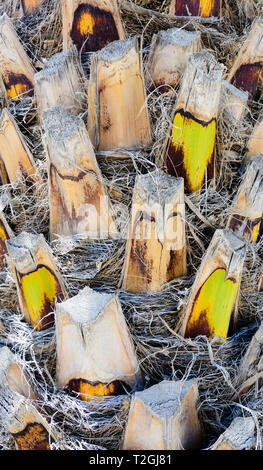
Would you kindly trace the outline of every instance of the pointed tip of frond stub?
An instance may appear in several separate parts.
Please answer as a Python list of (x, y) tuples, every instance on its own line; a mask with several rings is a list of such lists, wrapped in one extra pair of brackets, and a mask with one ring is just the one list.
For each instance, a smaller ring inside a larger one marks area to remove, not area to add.
[(209, 18), (210, 17), (221, 17), (222, 0), (172, 0), (170, 7), (170, 14), (178, 16), (201, 17)]
[(260, 154), (263, 154), (263, 120), (261, 117), (258, 122), (256, 124), (249, 138), (248, 145), (248, 151), (246, 155), (246, 160), (248, 160)]
[[(190, 54), (182, 80), (180, 89), (173, 113), (172, 120), (172, 124), (168, 133), (161, 159), (165, 171), (171, 175), (184, 178), (186, 192), (191, 193), (199, 191), (202, 186), (209, 183), (214, 180), (215, 172), (215, 164), (214, 153), (217, 119), (221, 89), (223, 68), (208, 51), (203, 51)], [(199, 145), (195, 146), (196, 139), (198, 139)]]
[(240, 287), (240, 283), (246, 251), (246, 242), (235, 234), (232, 230), (225, 230), (216, 230), (198, 271), (192, 288), (186, 310), (182, 329), (181, 333), (183, 337), (194, 338), (200, 335), (203, 335), (211, 339), (215, 337), (226, 339), (235, 322), (236, 318)]
[(228, 81), (243, 91), (247, 91), (249, 95), (249, 99), (251, 99), (255, 96), (258, 86), (262, 81), (263, 53), (263, 43), (262, 39), (263, 31), (263, 17), (258, 17), (253, 23), (249, 34), (241, 47), (228, 76)]
[(249, 344), (245, 354), (240, 363), (240, 364), (235, 381), (235, 387), (237, 390), (237, 395), (240, 396), (247, 392), (253, 385), (257, 383), (259, 388), (262, 386), (263, 372), (262, 354), (263, 338), (263, 322), (262, 322), (252, 338)]
[(229, 217), (227, 224), (227, 228), (232, 229), (236, 234), (250, 242), (255, 243), (258, 238), (263, 212), (263, 155), (259, 155), (253, 158), (249, 163), (245, 174), (234, 201), (230, 209), (231, 214)]
[(9, 17), (5, 14), (0, 17), (0, 84), (6, 100), (22, 98), (26, 96), (32, 96), (34, 92), (33, 89), (34, 71), (31, 65), (28, 57), (16, 33), (13, 25)]
[(49, 190), (50, 212), (50, 232), (53, 239), (59, 236), (85, 235), (89, 239), (96, 239), (115, 238), (119, 236), (117, 228), (112, 218), (110, 204), (103, 180), (85, 124), (80, 118), (72, 115), (63, 107), (54, 107), (49, 110), (45, 111), (42, 116), (46, 137), (47, 150), (49, 159)]
[(27, 398), (35, 400), (36, 396), (33, 390), (29, 380), (26, 374), (23, 370), (17, 356), (8, 348), (8, 347), (4, 346), (0, 348), (0, 387), (6, 387), (11, 390)]
[(251, 417), (236, 417), (232, 422), (226, 430), (218, 439), (213, 445), (210, 449), (211, 450), (251, 450), (254, 448), (256, 441), (255, 437), (256, 427), (255, 420)]
[(197, 383), (195, 380), (184, 381), (164, 381), (141, 392), (136, 392), (131, 401), (130, 410), (125, 432), (123, 446), (123, 450), (169, 450), (196, 449), (200, 448), (201, 440), (201, 434), (198, 413), (199, 397)]
[(227, 80), (223, 80), (222, 83), (220, 105), (223, 115), (224, 121), (229, 122), (231, 126), (235, 125), (237, 127), (241, 124), (248, 110), (247, 104), (248, 100), (248, 91), (243, 91), (230, 84)]
[(58, 437), (53, 431), (51, 427), (47, 421), (30, 401), (21, 397), (16, 396), (11, 398), (9, 395), (7, 401), (5, 398), (5, 405), (8, 409), (9, 413), (5, 416), (4, 425), (6, 429), (13, 437), (15, 441), (17, 450), (51, 450), (51, 445), (57, 441)]
[(201, 35), (199, 31), (194, 32), (179, 28), (172, 28), (165, 31), (160, 31), (156, 34), (153, 35), (150, 51), (145, 73), (147, 86), (151, 89), (158, 89), (159, 92), (165, 92), (175, 88), (179, 85), (181, 78), (186, 66), (188, 58), (191, 53), (200, 51), (201, 47)]
[(143, 175), (138, 175), (134, 186), (129, 234), (126, 247), (126, 256), (123, 271), (123, 288), (128, 291), (146, 293), (150, 291), (159, 291), (165, 283), (186, 274), (185, 208), (184, 201), (184, 182), (182, 178), (175, 178), (159, 170)]
[(0, 146), (1, 150), (0, 157), (0, 173), (3, 184), (8, 184), (19, 180), (27, 182), (29, 184), (39, 181), (39, 177), (33, 157), (19, 128), (14, 118), (5, 107), (0, 114)]
[(127, 40), (115, 41), (91, 56), (91, 66), (89, 88), (88, 129), (93, 146), (99, 150), (134, 149), (149, 146), (152, 142), (142, 67), (142, 63), (139, 48), (138, 37), (133, 37)]
[(34, 13), (38, 10), (45, 0), (20, 0), (22, 11), (24, 16), (27, 15)]
[(50, 328), (54, 323), (54, 310), (55, 302), (63, 300), (65, 296), (65, 289), (63, 281), (57, 270), (53, 256), (49, 247), (45, 240), (43, 235), (22, 232), (22, 233), (6, 242), (8, 252), (15, 275), (20, 307), (26, 321), (32, 325), (34, 329), (39, 330)]
[(64, 50), (74, 44), (81, 53), (90, 52), (94, 52), (101, 49), (113, 41), (125, 39), (125, 36), (116, 0), (62, 0), (63, 41)]
[(86, 103), (85, 92), (85, 79), (83, 70), (75, 47), (69, 49), (55, 54), (48, 60), (43, 69), (35, 74), (34, 78), (39, 118), (41, 119), (42, 112), (54, 106), (62, 106), (66, 108), (73, 114), (77, 115), (81, 113), (85, 107)]
[(118, 297), (114, 294), (98, 293), (87, 286), (74, 297), (56, 306), (57, 368), (57, 382), (60, 387), (67, 387), (69, 391), (83, 400), (88, 401), (95, 397), (124, 394), (126, 390), (136, 389), (140, 383), (141, 379), (139, 367), (134, 348)]

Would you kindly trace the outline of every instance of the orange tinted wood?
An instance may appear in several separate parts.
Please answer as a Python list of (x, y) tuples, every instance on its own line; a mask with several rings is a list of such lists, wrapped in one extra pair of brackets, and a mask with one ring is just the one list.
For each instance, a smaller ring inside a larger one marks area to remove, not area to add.
[(59, 235), (68, 236), (86, 234), (87, 238), (96, 239), (114, 237), (118, 236), (117, 229), (112, 219), (106, 190), (104, 186), (102, 176), (84, 123), (80, 118), (70, 115), (64, 108), (56, 107), (42, 114), (46, 135), (49, 161), (50, 231), (52, 239)]
[(19, 129), (14, 119), (5, 107), (0, 117), (0, 165), (1, 177), (4, 184), (12, 183), (21, 178), (29, 180), (33, 183), (39, 180), (35, 165), (33, 158)]
[(137, 37), (124, 41), (115, 41), (91, 57), (91, 68), (89, 88), (88, 130), (93, 145), (100, 150), (110, 150), (122, 148), (129, 149), (134, 149), (151, 144), (150, 128), (142, 68)]
[(151, 89), (158, 88), (159, 92), (169, 91), (169, 86), (174, 88), (179, 85), (182, 75), (186, 67), (189, 55), (194, 52), (198, 52), (201, 48), (201, 37), (199, 32), (192, 32), (179, 28), (173, 28), (166, 31), (161, 31), (153, 36), (148, 61), (146, 67), (146, 80), (147, 86)]
[(221, 17), (221, 0), (172, 0), (171, 8), (169, 13), (179, 16), (186, 16), (217, 17)]
[(34, 71), (29, 61), (29, 59), (16, 33), (11, 21), (5, 13), (0, 19), (0, 65), (1, 85), (5, 98), (17, 100), (19, 98), (26, 96), (33, 96), (33, 83)]
[(62, 0), (63, 39), (63, 48), (67, 50), (73, 43), (81, 53), (86, 52), (93, 52), (103, 48), (111, 42), (117, 40), (121, 40), (125, 39), (124, 31), (122, 25), (116, 0)]
[(24, 15), (33, 13), (35, 11), (40, 7), (41, 3), (43, 3), (43, 0), (21, 0), (21, 3)]
[(230, 71), (228, 77), (228, 81), (240, 89), (248, 92), (250, 100), (254, 97), (258, 86), (262, 81), (263, 59), (263, 43), (262, 39), (263, 35), (263, 22), (262, 18), (257, 18), (253, 23), (250, 31), (246, 39), (241, 47)]

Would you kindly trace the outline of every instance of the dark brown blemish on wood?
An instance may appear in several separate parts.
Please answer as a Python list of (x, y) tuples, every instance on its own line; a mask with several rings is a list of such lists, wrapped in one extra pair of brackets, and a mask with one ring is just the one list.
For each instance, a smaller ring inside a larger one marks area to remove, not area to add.
[(42, 424), (38, 423), (30, 423), (26, 425), (25, 429), (17, 433), (12, 434), (17, 444), (19, 450), (50, 450), (50, 442), (55, 441), (51, 437), (46, 429)]
[(241, 234), (240, 235), (247, 240), (247, 241), (252, 242), (253, 232), (254, 228), (260, 223), (262, 219), (261, 218), (257, 218), (253, 220), (247, 218), (243, 216), (236, 214), (234, 214), (231, 218), (231, 219), (229, 223), (229, 228), (235, 232), (237, 233), (239, 232), (244, 220), (246, 220), (246, 224)]
[[(126, 393), (126, 391), (130, 391), (132, 389), (128, 385), (123, 382), (119, 380), (114, 381), (109, 383), (103, 383), (98, 381), (94, 382), (89, 381), (85, 379), (77, 378), (79, 379), (71, 379), (67, 386), (68, 392), (75, 397), (78, 393), (85, 401), (85, 394), (81, 388), (86, 385), (97, 390), (97, 394), (91, 395), (95, 397), (104, 395), (99, 395), (100, 391), (100, 388), (104, 390), (106, 389), (106, 394), (104, 391), (103, 394), (105, 395), (118, 396)], [(87, 393), (86, 400), (89, 400), (89, 397)], [(109, 391), (110, 386), (113, 390)]]
[[(78, 51), (87, 52), (93, 52), (101, 49), (111, 42), (119, 39), (119, 35), (116, 26), (112, 13), (87, 4), (80, 4), (75, 12), (70, 36)], [(84, 21), (83, 16), (88, 15), (92, 17), (94, 24), (92, 33), (87, 32), (86, 34), (81, 31), (80, 26), (81, 21)]]
[(263, 65), (260, 63), (255, 63), (253, 64), (249, 64), (241, 65), (231, 80), (231, 84), (232, 84), (237, 88), (248, 92), (250, 100), (255, 96), (257, 90), (258, 84), (261, 78)]
[(169, 255), (170, 255), (170, 259), (169, 264), (167, 268), (167, 282), (184, 275), (184, 272), (182, 272), (182, 268), (184, 268), (185, 262), (185, 248), (180, 249), (182, 250), (170, 250)]
[[(175, 15), (178, 16), (200, 16), (202, 11), (201, 7), (200, 6), (200, 0), (175, 0)], [(211, 17), (219, 17), (220, 13), (220, 0), (214, 0), (213, 5), (211, 11)]]
[[(183, 147), (178, 145), (176, 149), (174, 146), (172, 140), (172, 131), (166, 147), (164, 159), (164, 170), (170, 175), (177, 177), (182, 177), (184, 180), (184, 189), (186, 194), (190, 194), (191, 190), (184, 165), (184, 154)], [(173, 122), (177, 113), (183, 117), (189, 120), (192, 120), (202, 125), (202, 127), (206, 127), (216, 120), (216, 118), (212, 118), (211, 120), (207, 122), (195, 118), (190, 112), (180, 109), (174, 113)], [(208, 184), (214, 177), (214, 150), (211, 160), (206, 167), (206, 172), (203, 183), (204, 185), (206, 177)]]
[[(8, 73), (4, 73), (2, 78), (4, 83), (4, 85), (9, 96), (9, 94), (13, 87), (17, 94), (18, 97), (21, 93), (19, 89), (22, 85), (23, 89), (22, 97), (27, 96), (33, 96), (34, 92), (33, 85), (31, 81), (23, 74), (18, 74), (10, 72), (6, 72)], [(12, 98), (16, 100), (16, 97)]]

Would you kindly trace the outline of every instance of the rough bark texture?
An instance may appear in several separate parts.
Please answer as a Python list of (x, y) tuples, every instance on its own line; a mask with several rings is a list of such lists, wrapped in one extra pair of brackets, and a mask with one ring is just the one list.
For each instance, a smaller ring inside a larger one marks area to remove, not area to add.
[(117, 230), (111, 216), (106, 190), (103, 184), (102, 176), (84, 123), (80, 118), (70, 115), (64, 108), (55, 107), (43, 113), (43, 121), (46, 133), (46, 138), (49, 160), (49, 189), (50, 211), (50, 229), (51, 237), (84, 234), (90, 239), (114, 237), (118, 235)]
[(125, 41), (115, 41), (91, 57), (91, 67), (89, 89), (88, 130), (93, 145), (100, 150), (110, 150), (122, 148), (129, 149), (135, 149), (144, 146), (149, 146), (151, 142), (150, 129), (143, 75), (142, 74), (142, 65), (139, 51), (138, 38), (134, 37)]
[(252, 450), (255, 443), (255, 435), (256, 428), (254, 419), (251, 417), (246, 418), (235, 418), (232, 422), (228, 429), (224, 432), (214, 444), (210, 450)]
[(38, 113), (41, 121), (42, 112), (55, 106), (64, 106), (72, 114), (77, 115), (85, 109), (86, 105), (85, 91), (84, 82), (85, 82), (83, 70), (78, 58), (77, 52), (75, 47), (72, 48), (52, 56), (46, 64), (42, 71), (36, 73), (34, 79), (38, 109)]
[(130, 410), (125, 432), (123, 447), (124, 450), (172, 450), (195, 449), (199, 448), (200, 444), (200, 429), (197, 410), (198, 402), (199, 398), (197, 384), (194, 380), (183, 382), (174, 382), (164, 381), (141, 392), (136, 392), (132, 399)]
[(183, 73), (187, 64), (188, 59), (191, 53), (200, 51), (201, 47), (201, 37), (200, 32), (192, 32), (179, 28), (173, 28), (166, 31), (161, 31), (158, 33), (153, 35), (148, 61), (146, 67), (146, 84), (151, 89), (158, 88), (159, 92), (169, 91), (170, 87), (176, 88), (179, 84)]
[(133, 194), (129, 235), (127, 242), (126, 254), (123, 275), (123, 289), (133, 292), (159, 291), (166, 282), (186, 274), (186, 252), (185, 229), (184, 185), (182, 178), (174, 178), (158, 170), (146, 175), (137, 176)]
[(70, 392), (76, 395), (81, 399), (87, 401), (97, 396), (117, 395), (122, 393), (126, 390), (136, 389), (140, 381), (139, 365), (135, 353), (134, 347), (129, 336), (129, 331), (117, 295), (98, 293), (86, 287), (74, 297), (57, 305), (56, 312), (57, 365), (57, 382), (60, 387), (67, 387)]

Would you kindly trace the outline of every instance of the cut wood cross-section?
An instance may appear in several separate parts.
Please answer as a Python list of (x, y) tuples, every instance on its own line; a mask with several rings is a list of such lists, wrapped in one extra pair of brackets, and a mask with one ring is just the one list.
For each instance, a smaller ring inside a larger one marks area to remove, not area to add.
[(250, 99), (254, 97), (259, 83), (262, 83), (263, 52), (263, 18), (258, 18), (253, 24), (250, 32), (247, 38), (243, 44), (235, 60), (228, 76), (228, 81), (240, 89), (249, 93), (249, 97)]
[(102, 177), (84, 122), (78, 117), (71, 115), (62, 107), (55, 107), (43, 113), (43, 121), (46, 134), (46, 138), (49, 160), (49, 189), (50, 211), (50, 229), (51, 237), (84, 234), (91, 239), (113, 237), (119, 235), (111, 216), (107, 195), (103, 183)]
[(185, 188), (186, 192), (190, 193), (198, 191), (203, 185), (208, 183), (214, 179), (215, 162), (214, 159), (214, 151), (216, 132), (216, 126), (222, 80), (223, 66), (217, 63), (212, 55), (206, 51), (195, 53), (190, 55), (183, 78), (177, 101), (173, 112), (171, 129), (168, 135), (161, 160), (161, 164), (168, 173), (174, 176), (183, 177), (185, 181)]
[(62, 6), (63, 36), (63, 48), (67, 50), (73, 43), (81, 53), (88, 52), (93, 52), (103, 48), (111, 42), (117, 40), (124, 40), (125, 36), (116, 0), (61, 0)]
[(256, 156), (262, 154), (263, 156), (263, 119), (260, 119), (255, 126), (251, 135), (248, 142), (248, 151), (246, 157), (248, 159), (254, 156)]
[(222, 435), (218, 439), (209, 450), (251, 450), (254, 446), (256, 441), (255, 438), (256, 427), (254, 419), (252, 417), (242, 418), (244, 417), (239, 417), (234, 419), (230, 425)]
[(9, 348), (4, 346), (0, 348), (0, 387), (7, 387), (13, 390), (26, 398), (36, 400), (37, 398), (30, 383), (29, 379), (26, 374), (22, 369), (22, 367), (17, 356), (13, 354)]
[(91, 56), (91, 65), (89, 89), (88, 126), (89, 134), (94, 147), (100, 150), (133, 149), (151, 145), (150, 125), (149, 121), (141, 59), (139, 49), (138, 38), (134, 37), (124, 41), (115, 41)]
[(76, 48), (72, 47), (71, 49), (55, 54), (49, 59), (45, 66), (40, 72), (36, 73), (34, 78), (35, 82), (35, 88), (38, 108), (38, 112), (40, 119), (43, 111), (55, 106), (63, 106), (68, 109), (71, 113), (77, 115), (84, 110), (86, 103), (84, 82), (85, 83), (84, 73), (78, 58)]
[(263, 212), (263, 155), (258, 156), (253, 158), (249, 164), (232, 206), (230, 209), (231, 214), (228, 220), (227, 227), (233, 230), (236, 234), (250, 242), (254, 243), (257, 241)]
[(67, 387), (70, 392), (75, 394), (81, 399), (87, 401), (99, 396), (118, 395), (137, 388), (140, 382), (140, 371), (133, 344), (130, 338), (128, 328), (117, 295), (99, 293), (85, 286), (75, 297), (56, 305), (57, 370), (57, 382), (60, 387)]
[(248, 93), (241, 90), (230, 84), (227, 80), (223, 80), (222, 85), (220, 102), (220, 106), (222, 110), (224, 122), (232, 123), (229, 125), (238, 127), (242, 121), (246, 114), (248, 110), (247, 106), (248, 98)]
[(199, 396), (196, 380), (182, 381), (164, 381), (141, 392), (136, 392), (133, 397), (131, 402), (129, 415), (124, 437), (123, 448), (125, 450), (187, 450), (200, 448), (201, 442), (201, 435), (198, 414)]
[(221, 17), (221, 6), (222, 0), (172, 0), (170, 10), (170, 14), (178, 16), (215, 17)]
[(225, 339), (232, 329), (236, 319), (240, 287), (240, 283), (244, 260), (246, 252), (246, 246), (245, 241), (240, 238), (231, 230), (216, 230), (199, 269), (194, 282), (186, 309), (183, 325), (181, 333), (183, 337), (196, 338), (199, 334), (212, 338), (216, 337)]
[(11, 433), (16, 443), (17, 450), (29, 451), (36, 450), (51, 450), (51, 444), (56, 442), (56, 437), (47, 421), (28, 400), (20, 400), (18, 406), (15, 400), (15, 411), (12, 407), (12, 413), (10, 413), (9, 419), (6, 425), (7, 430)]
[(186, 250), (185, 227), (184, 183), (182, 178), (175, 178), (159, 170), (144, 175), (137, 175), (133, 195), (129, 235), (127, 243), (125, 262), (123, 272), (123, 288), (128, 291), (145, 293), (149, 291), (159, 291), (166, 282), (186, 274)]
[(27, 180), (28, 183), (33, 183), (39, 180), (39, 177), (35, 165), (33, 157), (18, 126), (13, 117), (5, 107), (0, 116), (0, 171), (3, 184), (9, 184), (21, 179)]
[(12, 99), (17, 100), (18, 97), (33, 96), (33, 89), (34, 71), (31, 65), (28, 57), (16, 33), (12, 23), (8, 16), (5, 14), (0, 17), (0, 83), (3, 93), (7, 100)]
[(62, 278), (58, 272), (51, 252), (45, 240), (43, 235), (39, 235), (23, 232), (6, 243), (11, 262), (15, 275), (20, 307), (26, 321), (32, 325), (35, 330), (42, 330), (51, 327), (54, 323), (54, 306), (56, 301), (62, 301), (65, 296), (65, 290)]
[(149, 89), (158, 88), (158, 92), (165, 92), (178, 86), (187, 63), (190, 53), (201, 51), (201, 36), (200, 32), (193, 32), (178, 28), (173, 28), (166, 31), (160, 31), (156, 34), (153, 35), (148, 61), (146, 67), (146, 83)]
[(13, 354), (7, 347), (0, 348), (0, 398), (1, 424), (14, 438), (17, 450), (50, 450), (50, 444), (56, 440), (56, 438), (48, 423), (33, 404), (32, 401), (37, 399), (26, 373), (22, 370), (18, 357)]

